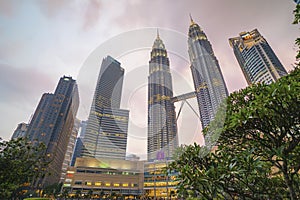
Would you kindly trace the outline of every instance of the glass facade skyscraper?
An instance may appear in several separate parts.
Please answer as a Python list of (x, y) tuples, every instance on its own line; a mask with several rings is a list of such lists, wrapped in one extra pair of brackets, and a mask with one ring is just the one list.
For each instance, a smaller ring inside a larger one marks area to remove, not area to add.
[(118, 61), (109, 56), (103, 59), (97, 83), (91, 108), (83, 141), (83, 147), (81, 155), (85, 157), (106, 158), (125, 159), (126, 154), (128, 121), (129, 117), (129, 111), (127, 110), (120, 109), (124, 70)]
[(76, 81), (71, 77), (63, 76), (59, 81), (54, 94), (47, 93), (43, 95), (28, 127), (27, 136), (33, 144), (38, 143), (44, 143), (46, 147), (46, 153), (51, 161), (47, 170), (51, 175), (46, 177), (43, 181), (44, 185), (48, 185), (59, 182), (61, 174), (62, 166), (72, 130), (79, 105), (79, 96)]
[(26, 132), (28, 128), (28, 124), (24, 123), (20, 123), (20, 125), (19, 123), (11, 138), (12, 139), (22, 138), (26, 137)]
[(171, 100), (173, 96), (172, 81), (169, 64), (169, 60), (165, 46), (157, 33), (157, 37), (154, 42), (151, 53), (151, 58), (149, 62), (148, 91), (148, 145), (147, 149), (149, 161), (158, 160), (162, 160), (172, 158), (175, 149), (178, 145), (177, 127), (176, 120), (176, 116), (174, 104)]
[(205, 34), (198, 24), (195, 23), (191, 17), (191, 24), (189, 28), (188, 37), (188, 50), (191, 66), (192, 75), (197, 98), (202, 126), (204, 128), (213, 120), (221, 102), (228, 96), (228, 92), (222, 74), (218, 61), (213, 51), (212, 47)]
[(248, 84), (256, 83), (261, 82), (269, 84), (277, 80), (281, 77), (287, 74), (285, 69), (266, 40), (259, 32), (257, 29), (255, 29), (249, 32), (244, 32), (240, 33), (238, 37), (230, 38), (229, 41), (230, 45), (233, 49), (235, 55), (245, 77)]
[(75, 162), (77, 157), (80, 157), (83, 146), (83, 139), (85, 134), (87, 123), (87, 121), (81, 121), (80, 123), (79, 130), (79, 134), (76, 140), (75, 147), (72, 157), (71, 166), (74, 166)]

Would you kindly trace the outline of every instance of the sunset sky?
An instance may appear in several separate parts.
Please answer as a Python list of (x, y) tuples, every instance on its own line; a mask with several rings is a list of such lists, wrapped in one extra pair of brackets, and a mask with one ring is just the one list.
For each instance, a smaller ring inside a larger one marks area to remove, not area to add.
[[(161, 37), (165, 43), (169, 54), (173, 76), (173, 86), (176, 95), (192, 91), (192, 83), (187, 54), (187, 34), (190, 23), (189, 13), (191, 13), (195, 22), (199, 24), (206, 34), (213, 47), (216, 56), (219, 61), (229, 92), (246, 87), (246, 83), (228, 42), (228, 38), (237, 36), (241, 31), (250, 31), (257, 28), (266, 39), (282, 63), (288, 71), (292, 69), (295, 62), (296, 48), (294, 41), (299, 35), (299, 25), (292, 25), (293, 17), (292, 13), (296, 4), (291, 0), (155, 0), (151, 1), (143, 0), (114, 1), (50, 0), (33, 1), (9, 0), (0, 0), (0, 106), (1, 116), (0, 137), (8, 140), (19, 122), (28, 122), (36, 107), (43, 93), (53, 92), (61, 76), (68, 75), (78, 80), (81, 102), (78, 114), (78, 119), (85, 120), (89, 112), (91, 99), (102, 58), (108, 54), (119, 60), (126, 71), (123, 90), (122, 108), (130, 110), (130, 117), (132, 121), (129, 126), (128, 153), (134, 153), (143, 156), (146, 152), (146, 144), (147, 94), (146, 88), (147, 82), (148, 64), (151, 47), (156, 36), (156, 29), (159, 28)], [(198, 136), (200, 126), (194, 114), (189, 108), (185, 108), (186, 117), (179, 120), (179, 135), (180, 143), (189, 143), (200, 140)], [(88, 66), (89, 60), (95, 58), (96, 65)], [(177, 109), (181, 104), (176, 105)]]

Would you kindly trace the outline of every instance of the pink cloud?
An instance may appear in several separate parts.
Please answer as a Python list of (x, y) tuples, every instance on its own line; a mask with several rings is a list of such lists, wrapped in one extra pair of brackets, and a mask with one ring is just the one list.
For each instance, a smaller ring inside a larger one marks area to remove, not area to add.
[(12, 1), (8, 1), (2, 0), (4, 1), (0, 1), (0, 15), (7, 16), (5, 17), (9, 17), (13, 16), (15, 10), (15, 6), (14, 8), (15, 5), (13, 5)]
[(100, 1), (96, 0), (89, 0), (84, 15), (84, 20), (83, 29), (86, 30), (92, 27), (97, 23), (100, 16), (100, 13), (101, 5)]
[(71, 1), (63, 0), (44, 0), (39, 2), (39, 5), (43, 13), (46, 14), (47, 17), (52, 17), (56, 15), (62, 11), (65, 7), (71, 3)]
[(45, 92), (52, 92), (56, 82), (48, 75), (40, 70), (36, 70), (36, 68), (20, 68), (5, 64), (0, 64), (1, 71), (0, 76), (0, 80), (1, 102), (4, 104), (9, 104), (13, 101), (26, 103), (27, 101), (32, 103), (32, 96), (39, 96)]

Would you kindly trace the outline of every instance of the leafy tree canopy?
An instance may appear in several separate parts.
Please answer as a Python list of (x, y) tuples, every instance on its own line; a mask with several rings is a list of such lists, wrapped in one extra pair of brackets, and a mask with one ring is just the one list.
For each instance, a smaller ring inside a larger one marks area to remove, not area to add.
[[(237, 92), (232, 93), (228, 98), (226, 103), (227, 107), (225, 121), (221, 130), (214, 124), (221, 124), (218, 122), (213, 122), (211, 127), (205, 130), (203, 134), (209, 134), (214, 131), (220, 137), (217, 144), (219, 148), (205, 156), (209, 150), (207, 147), (201, 147), (195, 144), (192, 146), (185, 146), (178, 150), (178, 154), (176, 160), (169, 166), (170, 170), (175, 170), (179, 172), (179, 177), (180, 182), (179, 189), (180, 194), (187, 196), (201, 197), (203, 199), (234, 199), (238, 197), (242, 199), (280, 199), (284, 198), (293, 199), (299, 198), (300, 193), (299, 189), (300, 149), (300, 123), (299, 119), (300, 107), (300, 69), (296, 68), (293, 72), (274, 83), (269, 85), (261, 84), (255, 84)], [(223, 119), (216, 116), (216, 121)]]
[(33, 185), (33, 183), (45, 174), (45, 169), (48, 163), (46, 161), (47, 159), (44, 153), (45, 147), (42, 143), (37, 146), (33, 146), (25, 139), (20, 138), (9, 141), (0, 140), (0, 199), (9, 199), (19, 195), (19, 193), (22, 187)]

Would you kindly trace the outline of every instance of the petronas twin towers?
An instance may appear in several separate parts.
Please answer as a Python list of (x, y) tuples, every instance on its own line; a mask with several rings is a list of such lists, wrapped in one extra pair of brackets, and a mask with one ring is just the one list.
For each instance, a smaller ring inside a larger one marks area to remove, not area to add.
[[(206, 128), (213, 119), (221, 102), (228, 94), (220, 68), (220, 67), (212, 49), (211, 45), (202, 29), (191, 19), (191, 23), (188, 34), (188, 51), (190, 59), (190, 64), (194, 85), (194, 91), (189, 93), (178, 96), (173, 96), (172, 76), (170, 70), (170, 64), (166, 48), (158, 32), (152, 48), (149, 64), (148, 89), (148, 123), (147, 152), (149, 161), (172, 159), (175, 150), (178, 145), (177, 120), (174, 103), (183, 99), (193, 97), (197, 98), (202, 128)], [(81, 153), (82, 156), (87, 157), (125, 159), (127, 143), (127, 138), (129, 115), (129, 111), (120, 109), (121, 94), (123, 81), (124, 71), (119, 62), (109, 56), (103, 60), (88, 121), (84, 141), (84, 148)]]
[[(174, 102), (177, 97), (173, 97), (172, 77), (170, 71), (169, 60), (165, 46), (158, 33), (154, 42), (151, 53), (151, 58), (149, 62), (148, 91), (148, 161), (171, 159), (175, 149), (178, 145), (177, 124)], [(189, 28), (188, 39), (188, 51), (190, 59), (191, 69), (194, 84), (195, 94), (199, 106), (199, 110), (202, 128), (205, 128), (213, 119), (222, 100), (228, 96), (228, 92), (220, 68), (218, 61), (215, 56), (212, 47), (205, 34), (202, 30), (199, 25), (194, 22), (191, 17), (191, 24)]]

